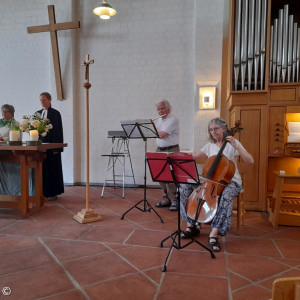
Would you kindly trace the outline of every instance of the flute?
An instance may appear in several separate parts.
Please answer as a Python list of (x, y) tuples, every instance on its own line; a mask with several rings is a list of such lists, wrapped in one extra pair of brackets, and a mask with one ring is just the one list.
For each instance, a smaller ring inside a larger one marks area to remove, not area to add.
[(163, 115), (162, 115), (154, 119), (150, 119), (153, 121), (154, 121), (167, 115), (165, 114)]

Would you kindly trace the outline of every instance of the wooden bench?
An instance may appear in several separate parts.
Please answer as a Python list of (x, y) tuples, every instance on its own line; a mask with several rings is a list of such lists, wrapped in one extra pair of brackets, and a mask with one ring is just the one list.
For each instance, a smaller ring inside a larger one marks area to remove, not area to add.
[(285, 186), (288, 185), (296, 185), (300, 186), (300, 175), (288, 174), (283, 173), (279, 172), (274, 172), (276, 175), (275, 185), (274, 189), (273, 196), (268, 199), (268, 204), (269, 220), (275, 229), (279, 225), (300, 226), (300, 192), (296, 191), (292, 192), (294, 189), (291, 189), (291, 192), (286, 191)]

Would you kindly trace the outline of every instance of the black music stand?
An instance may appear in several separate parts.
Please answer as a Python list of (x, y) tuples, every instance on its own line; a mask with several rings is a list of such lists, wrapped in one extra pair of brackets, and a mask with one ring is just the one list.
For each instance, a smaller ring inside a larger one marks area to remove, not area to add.
[[(189, 154), (185, 153), (177, 152), (179, 153), (173, 152), (175, 153), (147, 153), (147, 158), (150, 171), (153, 180), (158, 182), (162, 181), (166, 182), (183, 183), (190, 183), (199, 185), (200, 183), (197, 169), (196, 164), (193, 158)], [(179, 250), (184, 248), (194, 242), (210, 252), (211, 258), (215, 258), (215, 256), (211, 249), (210, 249), (192, 237), (188, 237), (192, 240), (181, 246), (181, 235), (185, 232), (181, 230), (180, 223), (180, 197), (179, 188), (177, 188), (178, 202), (178, 229), (168, 236), (168, 237), (161, 241), (160, 246), (162, 248), (164, 242), (170, 238), (173, 241), (162, 269), (162, 272), (166, 272), (167, 268), (166, 265), (171, 251), (173, 247)], [(178, 241), (175, 240), (177, 236)]]
[[(158, 138), (159, 136), (156, 128), (154, 122), (150, 119), (140, 119), (142, 120), (125, 121), (121, 121), (121, 125), (128, 139), (137, 138), (142, 138), (145, 143), (145, 154), (144, 177), (144, 198), (137, 203), (124, 213), (121, 217), (122, 221), (125, 215), (134, 208), (136, 208), (143, 212), (151, 212), (152, 209), (160, 219), (161, 223), (164, 223), (163, 220), (153, 207), (151, 205), (146, 198), (146, 170), (147, 162), (146, 158), (147, 148), (147, 138)], [(140, 208), (138, 205), (143, 202), (143, 208)]]

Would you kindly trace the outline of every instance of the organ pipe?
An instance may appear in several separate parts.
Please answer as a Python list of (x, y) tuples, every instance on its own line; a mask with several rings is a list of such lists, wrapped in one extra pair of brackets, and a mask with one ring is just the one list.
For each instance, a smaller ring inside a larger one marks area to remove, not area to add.
[[(233, 66), (234, 70), (234, 90), (248, 90), (257, 88), (258, 79), (260, 76), (260, 81), (264, 81), (264, 72), (266, 36), (267, 0), (235, 0), (234, 50), (234, 62)], [(259, 70), (263, 70), (261, 74), (259, 76)], [(254, 78), (254, 83), (252, 83), (252, 78)], [(263, 88), (263, 84), (261, 83), (261, 88)]]
[(293, 15), (290, 15), (289, 18), (288, 35), (288, 46), (287, 59), (288, 69), (287, 78), (287, 82), (291, 82), (291, 75), (293, 60), (293, 32), (294, 26)]
[[(235, 36), (234, 45), (234, 90), (262, 90), (264, 87), (265, 77), (267, 18), (267, 0), (235, 0), (235, 21), (234, 32)], [(272, 83), (299, 82), (300, 54), (300, 31), (293, 15), (289, 15), (289, 5), (285, 4), (278, 12), (278, 16), (272, 22), (270, 30), (270, 50), (269, 57), (270, 61), (269, 70), (269, 81)]]
[(282, 40), (282, 75), (282, 82), (285, 82), (287, 70), (287, 63), (288, 39), (288, 5), (284, 5), (283, 20)]
[(257, 88), (258, 70), (259, 66), (260, 52), (260, 47), (261, 19), (261, 0), (256, 0), (255, 17), (255, 30), (254, 49), (255, 56), (254, 59), (254, 90), (258, 89)]
[(277, 49), (278, 41), (277, 43), (278, 37), (278, 19), (275, 19), (274, 22), (274, 28), (273, 35), (274, 33), (273, 40), (273, 61), (272, 59), (273, 65), (273, 73), (272, 71), (273, 78), (272, 82), (275, 82), (276, 78), (277, 62)]
[(297, 50), (297, 23), (294, 23), (293, 38), (293, 56), (292, 60), (293, 64), (292, 73), (292, 83), (295, 79), (296, 72), (297, 54), (296, 56)]
[(282, 40), (283, 22), (283, 9), (280, 9), (279, 12), (278, 26), (277, 49), (277, 82), (280, 82), (280, 78), (282, 63)]
[(260, 89), (263, 89), (264, 77), (265, 56), (266, 50), (266, 29), (267, 9), (267, 0), (262, 0), (261, 20), (261, 36), (260, 40), (261, 44), (261, 48), (260, 67), (260, 72), (261, 70), (260, 77)]
[(241, 34), (242, 32), (241, 41), (241, 78), (242, 90), (244, 90), (245, 78), (246, 71), (247, 57), (247, 45), (248, 25), (248, 0), (243, 0), (242, 3), (242, 27)]
[(255, 9), (255, 0), (249, 0), (249, 17), (248, 36), (248, 90), (252, 89), (251, 88), (252, 73), (253, 67), (253, 56), (254, 58), (253, 51), (254, 31), (254, 21), (255, 13), (254, 15)]
[(298, 28), (297, 43), (297, 51), (296, 58), (297, 56), (296, 61), (296, 80), (298, 83), (299, 79), (299, 65), (300, 49), (300, 28)]
[(238, 79), (239, 77), (240, 63), (240, 55), (241, 57), (240, 48), (241, 28), (241, 0), (236, 0), (235, 15), (235, 35), (234, 54), (234, 87), (236, 91), (237, 89)]
[(274, 33), (273, 35), (274, 30), (274, 26), (272, 24), (271, 29), (271, 34), (270, 49), (270, 60), (269, 75), (271, 79), (272, 75), (272, 71), (273, 57), (273, 51), (274, 37)]

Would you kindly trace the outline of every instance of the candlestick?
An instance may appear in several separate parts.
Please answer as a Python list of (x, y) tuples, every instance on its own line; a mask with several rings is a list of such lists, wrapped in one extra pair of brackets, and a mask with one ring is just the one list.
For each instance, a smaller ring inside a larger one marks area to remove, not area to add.
[(9, 141), (18, 141), (19, 135), (17, 130), (10, 130), (9, 135)]
[(39, 138), (38, 131), (37, 130), (30, 130), (30, 141), (38, 141), (38, 136)]

